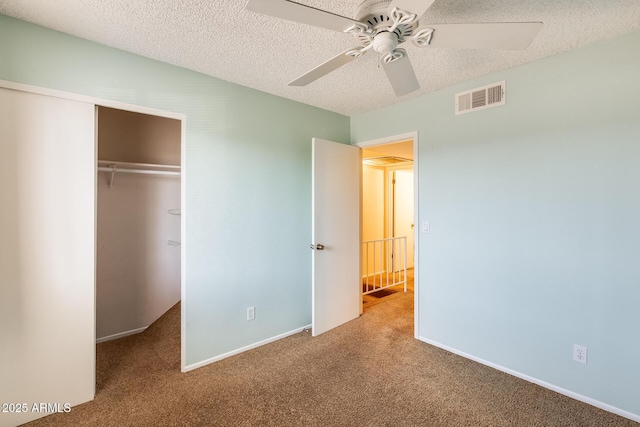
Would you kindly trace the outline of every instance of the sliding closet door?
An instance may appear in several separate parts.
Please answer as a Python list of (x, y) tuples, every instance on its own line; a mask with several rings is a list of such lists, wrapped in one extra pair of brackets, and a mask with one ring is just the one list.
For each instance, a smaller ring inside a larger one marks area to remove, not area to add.
[(0, 411), (0, 426), (15, 425), (56, 412), (92, 399), (95, 391), (95, 283), (95, 152), (94, 105), (0, 88), (0, 401), (6, 411)]

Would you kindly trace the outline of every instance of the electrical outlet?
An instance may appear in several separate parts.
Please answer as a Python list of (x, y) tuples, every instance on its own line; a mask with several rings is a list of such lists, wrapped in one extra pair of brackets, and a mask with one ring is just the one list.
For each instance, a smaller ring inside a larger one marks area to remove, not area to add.
[(573, 360), (580, 363), (587, 364), (587, 357), (588, 351), (587, 347), (574, 344), (573, 351)]
[(255, 307), (253, 306), (248, 308), (247, 309), (247, 320), (254, 320), (255, 318)]

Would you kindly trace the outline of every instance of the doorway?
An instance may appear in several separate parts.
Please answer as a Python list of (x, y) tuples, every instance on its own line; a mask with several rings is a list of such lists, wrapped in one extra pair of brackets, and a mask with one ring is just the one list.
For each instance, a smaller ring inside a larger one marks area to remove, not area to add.
[(413, 220), (413, 141), (409, 140), (378, 146), (363, 150), (362, 196), (363, 200), (362, 220), (363, 226), (363, 304), (364, 308), (386, 300), (395, 293), (414, 289), (409, 277), (413, 277), (412, 272), (414, 255)]
[[(407, 239), (413, 237), (412, 229), (415, 193), (411, 187), (406, 192), (407, 177), (410, 182), (413, 178), (413, 153), (418, 135), (411, 134), (404, 138), (400, 137), (381, 142), (375, 141), (352, 146), (313, 138), (312, 145), (312, 327), (314, 336), (355, 318), (364, 311), (364, 303), (380, 297), (379, 291), (398, 293), (397, 285), (402, 285), (401, 293), (406, 293), (409, 275), (413, 278), (413, 269), (406, 270)], [(409, 202), (400, 215), (399, 205), (403, 200)], [(325, 328), (319, 318), (330, 319), (330, 326)], [(372, 186), (361, 185), (370, 178), (377, 184)], [(403, 177), (399, 180), (392, 179), (390, 187), (388, 177)], [(414, 304), (409, 302), (408, 310), (413, 311)], [(400, 225), (403, 219), (408, 221), (404, 228)], [(363, 301), (363, 295), (374, 294)], [(404, 232), (403, 236), (389, 235)], [(410, 244), (412, 258), (414, 245)], [(396, 189), (396, 184), (405, 190)]]
[(181, 124), (179, 120), (117, 109), (98, 106), (96, 115), (98, 164), (97, 177), (97, 255), (96, 278), (96, 337), (98, 343), (140, 333), (180, 301), (180, 287), (181, 261), (180, 256), (181, 146)]
[(177, 118), (96, 105), (96, 142), (97, 160), (96, 181), (96, 296), (95, 300), (96, 368), (96, 393), (109, 393), (118, 373), (117, 366), (134, 366), (143, 354), (151, 352), (159, 357), (153, 368), (174, 371), (185, 365), (180, 348), (184, 333), (184, 320), (182, 298), (184, 293), (183, 268), (184, 253), (182, 249), (184, 223), (182, 219), (183, 197), (184, 122)]
[[(354, 144), (362, 149), (363, 159), (375, 157), (379, 158), (378, 162), (384, 162), (386, 156), (392, 159), (386, 159), (392, 163), (385, 167), (399, 169), (411, 169), (413, 173), (413, 220), (411, 224), (415, 224), (407, 235), (413, 237), (413, 268), (408, 271), (408, 275), (412, 275), (414, 299), (414, 336), (418, 338), (419, 324), (419, 270), (419, 245), (415, 225), (419, 218), (418, 191), (418, 132), (410, 132), (403, 134), (361, 142)], [(364, 229), (372, 219), (364, 212), (376, 212), (380, 217), (380, 210), (369, 209), (365, 204), (363, 186), (363, 199), (361, 223), (363, 231), (363, 241), (365, 241)], [(387, 218), (384, 224), (383, 233), (390, 233), (389, 229), (391, 226)], [(365, 168), (363, 167), (362, 182), (368, 179), (365, 175)], [(362, 314), (364, 304), (360, 304), (360, 311)], [(403, 158), (407, 163), (401, 164)], [(381, 173), (377, 172), (379, 181)], [(378, 224), (380, 219), (374, 219)], [(366, 257), (362, 255), (363, 263)], [(384, 183), (384, 173), (382, 179)], [(386, 191), (389, 192), (388, 185)]]

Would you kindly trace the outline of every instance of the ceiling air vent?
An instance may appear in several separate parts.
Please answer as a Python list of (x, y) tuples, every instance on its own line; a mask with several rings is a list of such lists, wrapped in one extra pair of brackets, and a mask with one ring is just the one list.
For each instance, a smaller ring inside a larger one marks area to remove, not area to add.
[(505, 91), (506, 81), (496, 83), (468, 91), (456, 94), (455, 99), (455, 114), (457, 115), (501, 105), (504, 105), (506, 100)]

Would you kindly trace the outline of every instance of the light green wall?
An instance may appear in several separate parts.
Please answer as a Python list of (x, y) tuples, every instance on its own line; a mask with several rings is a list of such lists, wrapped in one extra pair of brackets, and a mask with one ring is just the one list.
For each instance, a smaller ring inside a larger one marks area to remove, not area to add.
[[(351, 117), (352, 143), (418, 130), (419, 134), (419, 220), (430, 222), (431, 234), (420, 234), (420, 336), (473, 356), (638, 415), (640, 420), (640, 401), (638, 397), (640, 341), (640, 77), (640, 32), (630, 34), (452, 87), (376, 111)], [(507, 83), (507, 105), (459, 116), (454, 116), (454, 93), (503, 80)], [(588, 346), (589, 357), (587, 366), (572, 361), (573, 343)]]
[[(349, 121), (347, 117), (232, 84), (200, 74), (59, 33), (0, 15), (0, 79), (23, 83), (182, 113), (187, 116), (186, 194), (187, 250), (186, 277), (186, 364), (190, 365), (307, 325), (311, 322), (311, 256), (308, 250), (311, 225), (311, 137), (318, 137), (349, 143)], [(256, 306), (256, 321), (246, 322), (246, 309), (250, 306)]]
[[(420, 220), (431, 222), (431, 234), (420, 236), (420, 335), (474, 356), (639, 415), (640, 402), (637, 398), (640, 310), (640, 108), (640, 57), (638, 32), (426, 95), (377, 111), (348, 118), (38, 27), (0, 15), (0, 79), (3, 79), (183, 113), (187, 116), (187, 361), (188, 366), (310, 323), (310, 254), (306, 251), (310, 238), (310, 140), (313, 136), (345, 142), (355, 142), (419, 130)], [(456, 92), (507, 79), (507, 106), (455, 117), (452, 97)], [(589, 363), (585, 366), (571, 361), (572, 343), (589, 346)], [(256, 321), (246, 322), (246, 307), (256, 305)]]

